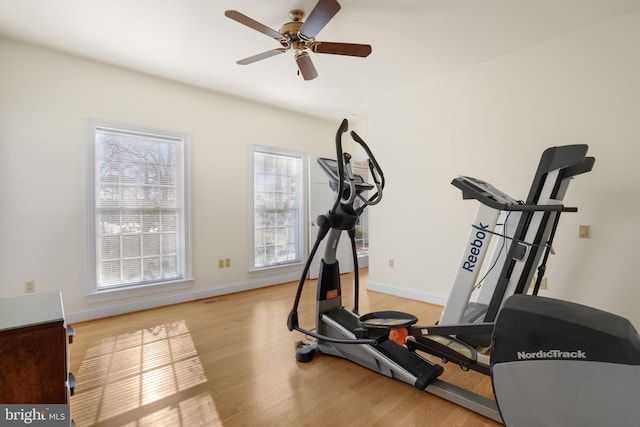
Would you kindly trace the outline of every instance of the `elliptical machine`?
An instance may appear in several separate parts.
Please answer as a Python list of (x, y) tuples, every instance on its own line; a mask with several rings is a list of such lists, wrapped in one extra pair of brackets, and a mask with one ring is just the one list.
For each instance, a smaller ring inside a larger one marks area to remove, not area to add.
[[(351, 172), (349, 153), (343, 153), (341, 139), (349, 125), (344, 119), (336, 134), (336, 159), (319, 159), (319, 163), (329, 178), (331, 188), (336, 192), (336, 200), (328, 213), (317, 218), (320, 229), (302, 274), (287, 326), (314, 338), (315, 342), (297, 349), (296, 360), (310, 362), (317, 351), (345, 358), (384, 375), (398, 379), (507, 425), (634, 425), (640, 417), (640, 403), (634, 391), (640, 381), (640, 340), (636, 331), (626, 319), (585, 306), (526, 294), (534, 268), (541, 259), (543, 272), (560, 212), (577, 210), (563, 207), (560, 202), (571, 177), (592, 170), (593, 158), (585, 157), (586, 146), (553, 147), (544, 153), (527, 202), (517, 202), (483, 181), (465, 177), (458, 178), (452, 183), (463, 191), (463, 198), (473, 198), (494, 209), (520, 212), (520, 219), (515, 231), (503, 230), (502, 237), (511, 243), (506, 256), (499, 250), (491, 264), (501, 261), (504, 265), (494, 287), (491, 299), (496, 304), (479, 310), (477, 304), (466, 301), (469, 281), (456, 280), (450, 298), (458, 323), (444, 322), (430, 326), (416, 326), (418, 319), (411, 314), (394, 311), (381, 311), (360, 316), (358, 312), (359, 277), (355, 244), (355, 229), (359, 216), (366, 207), (380, 202), (384, 185), (382, 170), (366, 143), (353, 131), (350, 136), (366, 151), (374, 186)], [(492, 377), (495, 401), (438, 379), (444, 368), (419, 354), (427, 353), (455, 363), (465, 370), (474, 370)], [(299, 326), (297, 310), (307, 273), (321, 241), (328, 239), (318, 278), (315, 332)], [(348, 310), (342, 306), (339, 267), (336, 257), (336, 248), (343, 230), (349, 235), (354, 259), (354, 309)], [(490, 357), (477, 350), (478, 343), (490, 346)], [(362, 194), (375, 188), (376, 192), (367, 199)], [(495, 233), (481, 222), (483, 233)], [(528, 242), (525, 236), (535, 236), (535, 243)], [(486, 208), (480, 207), (479, 216), (486, 215)], [(617, 394), (611, 397), (606, 390), (613, 390)], [(528, 285), (510, 286), (510, 282)], [(542, 196), (547, 188), (550, 196)], [(523, 263), (525, 268), (513, 264)]]
[[(351, 156), (342, 149), (342, 135), (349, 128), (346, 118), (341, 124), (336, 135), (336, 159), (318, 158), (318, 163), (329, 178), (329, 184), (336, 194), (335, 202), (328, 212), (316, 219), (319, 229), (315, 243), (311, 250), (302, 273), (292, 309), (286, 322), (290, 331), (296, 330), (317, 339), (314, 343), (299, 349), (296, 354), (297, 361), (306, 362), (312, 360), (316, 351), (349, 358), (371, 369), (378, 370), (378, 363), (369, 361), (370, 356), (359, 356), (360, 349), (368, 352), (366, 345), (376, 345), (376, 351), (384, 350), (393, 353), (385, 356), (414, 359), (414, 364), (418, 366), (411, 375), (388, 372), (389, 376), (405, 376), (407, 380), (414, 375), (421, 378), (422, 388), (440, 373), (441, 369), (409, 352), (399, 349), (392, 341), (386, 344), (375, 338), (356, 338), (356, 334), (367, 332), (358, 325), (359, 295), (359, 273), (355, 240), (355, 227), (361, 214), (365, 208), (380, 202), (385, 182), (382, 170), (368, 146), (355, 132), (351, 132), (352, 137), (365, 151), (369, 157), (368, 164), (375, 186), (367, 183), (358, 175), (354, 175), (350, 167)], [(315, 332), (299, 326), (297, 309), (309, 268), (321, 242), (327, 237), (327, 242), (318, 277), (316, 326)], [(339, 264), (336, 258), (337, 247), (343, 230), (349, 235), (354, 265), (354, 308), (350, 311), (345, 309), (342, 305)], [(363, 197), (362, 193), (376, 188), (376, 192), (368, 198)]]

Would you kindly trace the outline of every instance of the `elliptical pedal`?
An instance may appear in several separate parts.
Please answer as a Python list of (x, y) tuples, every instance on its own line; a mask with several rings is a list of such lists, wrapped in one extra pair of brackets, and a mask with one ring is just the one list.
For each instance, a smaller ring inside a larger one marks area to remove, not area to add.
[(445, 362), (455, 362), (464, 370), (474, 370), (488, 375), (490, 372), (490, 367), (478, 362), (478, 351), (468, 344), (453, 337), (441, 335), (426, 335), (422, 336), (408, 337), (406, 343), (407, 348), (412, 351), (421, 351), (439, 357)]

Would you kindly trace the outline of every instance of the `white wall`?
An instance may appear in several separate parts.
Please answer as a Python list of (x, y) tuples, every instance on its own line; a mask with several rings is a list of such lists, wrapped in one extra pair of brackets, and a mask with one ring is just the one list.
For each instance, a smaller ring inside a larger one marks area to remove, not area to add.
[[(475, 202), (462, 200), (459, 190), (449, 184), (454, 177), (462, 174), (482, 178), (516, 198), (525, 199), (542, 150), (550, 146), (587, 143), (596, 161), (593, 172), (575, 178), (568, 189), (565, 205), (579, 207), (579, 212), (563, 214), (554, 245), (557, 254), (551, 257), (547, 269), (549, 288), (544, 294), (590, 305), (624, 315), (640, 328), (640, 280), (636, 269), (638, 262), (640, 191), (640, 12), (616, 20), (446, 76), (407, 93), (381, 98), (370, 106), (369, 129), (371, 144), (378, 153), (388, 183), (384, 201), (371, 209), (370, 288), (435, 302), (442, 303), (447, 296), (476, 206)], [(578, 224), (591, 224), (591, 239), (578, 239)], [(388, 260), (394, 258), (395, 268), (388, 267)]]
[[(333, 156), (336, 123), (248, 102), (0, 38), (0, 297), (23, 294), (24, 280), (35, 280), (38, 292), (62, 289), (67, 314), (77, 320), (294, 279), (298, 271), (265, 276), (248, 273), (248, 146), (252, 143), (304, 150), (311, 155)], [(355, 122), (358, 133), (365, 137), (383, 166), (387, 183), (383, 203), (371, 208), (370, 288), (435, 302), (444, 303), (476, 205), (471, 201), (462, 201), (458, 190), (448, 183), (459, 174), (481, 177), (516, 197), (525, 198), (542, 149), (555, 145), (588, 143), (597, 161), (593, 172), (576, 178), (568, 190), (565, 204), (579, 206), (579, 213), (563, 215), (555, 242), (556, 255), (550, 259), (548, 269), (549, 289), (545, 294), (584, 303), (625, 315), (640, 327), (640, 287), (635, 272), (635, 250), (640, 234), (636, 221), (640, 203), (636, 165), (640, 147), (640, 13), (636, 13), (433, 81), (410, 92), (381, 98), (371, 105), (368, 126)], [(85, 124), (89, 117), (185, 131), (192, 135), (194, 286), (186, 291), (94, 304), (84, 297)], [(592, 238), (577, 238), (579, 224), (591, 224)], [(217, 270), (217, 259), (232, 258), (232, 269)], [(387, 267), (392, 257), (396, 267)]]
[[(249, 215), (249, 144), (257, 144), (294, 149), (314, 156), (334, 154), (334, 134), (339, 124), (194, 88), (48, 50), (0, 38), (0, 297), (19, 295), (24, 292), (24, 280), (35, 280), (38, 292), (61, 290), (69, 320), (79, 320), (184, 300), (297, 279), (301, 266), (284, 273), (250, 274), (248, 270), (250, 256)], [(109, 302), (94, 303), (85, 298), (85, 142), (86, 122), (90, 118), (189, 132), (192, 140), (193, 264), (195, 280), (193, 287), (178, 293), (172, 292)], [(221, 258), (232, 258), (232, 268), (219, 270), (216, 261)]]

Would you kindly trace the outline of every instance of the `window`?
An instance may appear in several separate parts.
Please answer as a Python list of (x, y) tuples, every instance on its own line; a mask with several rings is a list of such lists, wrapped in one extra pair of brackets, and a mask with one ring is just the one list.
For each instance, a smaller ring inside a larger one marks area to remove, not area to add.
[(257, 269), (301, 262), (303, 258), (303, 179), (303, 158), (302, 154), (263, 148), (253, 147), (253, 246), (254, 250), (253, 263), (253, 268)]
[(188, 136), (184, 133), (91, 121), (88, 149), (88, 178), (89, 228), (91, 279), (91, 292), (172, 282), (190, 279), (189, 238), (189, 182), (187, 178), (188, 150)]
[[(355, 238), (357, 255), (361, 256), (368, 255), (369, 241), (369, 227), (368, 214), (369, 210), (367, 207), (361, 214), (357, 224), (355, 227)], [(353, 161), (352, 164), (353, 173), (362, 177), (365, 182), (369, 182), (369, 169), (367, 161)], [(362, 194), (363, 197), (368, 198), (369, 196), (368, 191)], [(356, 202), (360, 202), (357, 198)]]

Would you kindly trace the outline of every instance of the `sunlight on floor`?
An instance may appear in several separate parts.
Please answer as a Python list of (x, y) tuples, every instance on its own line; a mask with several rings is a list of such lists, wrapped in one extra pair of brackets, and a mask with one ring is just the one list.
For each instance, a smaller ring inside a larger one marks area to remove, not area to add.
[(160, 325), (153, 328), (135, 331), (103, 339), (101, 343), (87, 350), (78, 372), (76, 394), (72, 398), (72, 412), (77, 425), (88, 426), (114, 418), (170, 397), (170, 404), (151, 413), (145, 412), (135, 421), (123, 425), (130, 427), (153, 426), (184, 426), (209, 425), (219, 418), (213, 399), (209, 394), (185, 395), (183, 400), (177, 400), (174, 395), (208, 381), (185, 321)]

